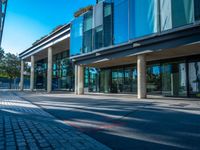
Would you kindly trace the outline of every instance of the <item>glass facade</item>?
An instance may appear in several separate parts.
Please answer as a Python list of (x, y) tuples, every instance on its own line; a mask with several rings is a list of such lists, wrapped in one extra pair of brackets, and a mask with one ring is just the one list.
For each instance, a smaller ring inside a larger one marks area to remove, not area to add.
[(160, 15), (161, 23), (161, 31), (162, 31), (178, 27), (190, 24), (194, 22), (194, 5), (193, 0), (160, 0), (160, 4), (161, 16)]
[(155, 64), (147, 66), (147, 92), (153, 94), (161, 94), (161, 68), (160, 64)]
[(160, 30), (162, 31), (170, 29), (172, 29), (172, 22), (171, 7), (171, 0), (160, 0), (160, 10), (163, 10), (161, 11), (160, 12)]
[(74, 72), (72, 64), (69, 58), (69, 51), (64, 51), (64, 52), (57, 54), (53, 56), (53, 72), (52, 89), (55, 90), (63, 90), (74, 91)]
[(87, 13), (83, 15), (83, 19), (84, 17), (83, 22), (83, 51), (81, 52), (85, 53), (93, 51), (92, 50), (92, 45), (93, 47), (92, 43), (93, 39), (92, 41), (92, 19), (93, 15), (92, 11), (88, 11)]
[(37, 61), (35, 64), (35, 88), (38, 89), (46, 89), (47, 87), (46, 88), (47, 82), (47, 59), (42, 59), (44, 60)]
[(94, 43), (94, 50), (96, 49), (100, 49), (100, 48), (112, 45), (112, 19), (112, 3), (111, 3), (108, 1), (104, 1), (104, 3), (99, 3), (98, 5), (94, 6), (93, 13), (94, 13), (93, 18), (93, 27), (94, 37), (93, 35)]
[(93, 9), (88, 12), (77, 18), (72, 22), (71, 39), (71, 56), (77, 55), (97, 50), (98, 49), (112, 45), (116, 45), (124, 43), (144, 37), (150, 35), (176, 28), (188, 25), (200, 20), (200, 0), (103, 0), (97, 2)]
[(165, 96), (187, 96), (187, 87), (186, 70), (186, 63), (184, 62), (173, 62), (169, 63), (166, 63), (162, 64), (162, 94)]
[(129, 24), (128, 18), (129, 14), (128, 16), (128, 7), (129, 5), (128, 0), (114, 0), (114, 11), (113, 15), (114, 15), (113, 21), (114, 25), (114, 44), (118, 44), (126, 42), (129, 40), (129, 27), (128, 22)]
[(137, 72), (136, 67), (116, 67), (118, 68), (101, 69), (99, 70), (91, 67), (87, 78), (86, 76), (85, 79), (89, 80), (89, 86), (88, 84), (89, 92), (93, 92), (112, 93), (136, 93), (137, 91)]
[[(71, 56), (79, 55), (83, 53), (86, 53), (112, 45), (117, 45), (128, 42), (132, 42), (135, 40), (162, 32), (167, 31), (192, 24), (200, 20), (200, 0), (102, 0), (97, 2), (93, 9), (83, 14), (72, 22), (71, 35), (71, 42), (70, 40), (71, 48)], [(161, 94), (165, 96), (191, 96), (200, 97), (200, 61), (192, 61), (188, 63), (187, 60), (178, 61), (173, 59), (172, 62), (168, 60), (154, 63), (147, 64), (147, 92), (150, 94)], [(93, 68), (87, 68), (85, 71), (85, 87), (87, 87), (89, 92), (120, 93), (137, 93), (137, 72), (136, 65), (129, 65), (127, 66), (122, 66), (110, 68), (97, 69)]]
[(82, 51), (83, 41), (83, 16), (81, 16), (72, 21), (71, 26), (70, 41), (70, 56), (80, 55), (81, 54), (83, 50)]
[(103, 47), (105, 47), (109, 46), (113, 44), (113, 15), (112, 10), (113, 12), (113, 7), (112, 3), (106, 2), (104, 4), (104, 10), (103, 15), (104, 21), (103, 25), (104, 33), (103, 38), (104, 36), (104, 43)]
[(146, 35), (152, 34), (157, 32), (158, 27), (157, 26), (157, 19), (158, 15), (157, 4), (157, 0), (129, 0), (129, 20), (130, 24), (129, 29), (130, 39), (133, 39), (145, 36)]
[(200, 20), (200, 1), (198, 0), (194, 0), (194, 8), (195, 16), (195, 20), (198, 20), (196, 21)]
[(100, 75), (100, 92), (106, 93), (110, 93), (111, 91), (111, 80), (110, 76), (111, 74), (111, 70), (109, 69), (105, 70), (101, 70)]
[[(147, 63), (146, 75), (147, 93), (151, 95), (158, 95), (178, 97), (200, 97), (200, 60), (198, 57), (195, 61), (191, 56), (187, 58), (180, 58), (170, 60), (166, 60), (158, 61), (154, 63), (151, 62)], [(88, 91), (91, 92), (114, 93), (126, 93), (137, 94), (137, 71), (136, 64), (131, 64), (133, 65), (119, 66), (114, 67), (98, 69), (92, 68), (87, 69), (87, 71), (85, 79), (88, 84)]]
[(172, 14), (172, 26), (173, 28), (186, 25), (192, 23), (194, 18), (194, 13), (193, 13), (194, 11), (193, 6), (194, 8), (193, 1), (194, 0), (171, 0), (172, 10), (171, 8)]
[(190, 62), (189, 65), (189, 74), (188, 72), (189, 76), (189, 94), (193, 97), (200, 97), (200, 61), (196, 61), (194, 62)]

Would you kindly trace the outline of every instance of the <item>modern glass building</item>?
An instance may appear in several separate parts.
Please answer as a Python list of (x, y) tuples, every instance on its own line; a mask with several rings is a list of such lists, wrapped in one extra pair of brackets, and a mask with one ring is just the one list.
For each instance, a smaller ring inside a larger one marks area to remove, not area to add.
[[(199, 33), (200, 11), (200, 0), (102, 0), (97, 2), (93, 9), (86, 12), (75, 18), (71, 25), (71, 34), (70, 57), (77, 66), (77, 76), (80, 75), (78, 71), (85, 70), (84, 77), (84, 87), (90, 92), (117, 93), (137, 93), (142, 97), (146, 97), (146, 93), (156, 95), (186, 97), (200, 97), (200, 47), (199, 43), (200, 39)], [(77, 79), (77, 88), (79, 82)]]
[(54, 90), (58, 90), (75, 91), (76, 94), (84, 94), (84, 92), (107, 93), (120, 93), (137, 94), (139, 98), (146, 98), (147, 95), (155, 95), (179, 97), (200, 97), (200, 0), (97, 0), (95, 5), (84, 8), (75, 13), (73, 21), (68, 24), (58, 28), (47, 36), (34, 43), (34, 45), (19, 55), (22, 60), (21, 77), (21, 89), (23, 89), (23, 65), (24, 61), (31, 61), (32, 66), (31, 77), (31, 90), (38, 89), (46, 89), (48, 93)]

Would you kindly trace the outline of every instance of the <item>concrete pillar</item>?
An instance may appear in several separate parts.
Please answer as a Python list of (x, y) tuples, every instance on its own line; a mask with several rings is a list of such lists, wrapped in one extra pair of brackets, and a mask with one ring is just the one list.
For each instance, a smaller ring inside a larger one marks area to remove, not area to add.
[(33, 91), (34, 89), (34, 74), (35, 70), (34, 72), (35, 64), (35, 60), (34, 56), (31, 56), (31, 70), (30, 83), (30, 90)]
[(137, 88), (138, 86), (138, 99), (146, 98), (147, 94), (146, 93), (146, 66), (145, 55), (138, 55), (137, 58), (137, 63), (138, 77), (138, 81), (137, 86), (138, 84)]
[(24, 60), (21, 60), (21, 70), (20, 83), (20, 91), (23, 91), (24, 89)]
[(50, 46), (48, 49), (48, 63), (47, 78), (47, 93), (50, 93), (52, 90), (52, 60), (53, 54), (52, 53), (52, 49)]
[(78, 65), (75, 65), (75, 94), (78, 95)]
[(84, 67), (80, 65), (78, 65), (78, 87), (77, 91), (78, 89), (77, 94), (79, 95), (83, 95), (84, 93)]

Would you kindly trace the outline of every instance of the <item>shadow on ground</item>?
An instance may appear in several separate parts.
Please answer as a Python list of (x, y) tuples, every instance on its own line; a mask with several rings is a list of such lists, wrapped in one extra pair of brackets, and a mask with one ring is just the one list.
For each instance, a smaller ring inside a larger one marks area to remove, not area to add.
[(129, 101), (121, 99), (87, 96), (81, 97), (69, 96), (43, 95), (39, 95), (31, 94), (33, 95), (21, 94), (21, 96), (31, 101), (41, 107), (54, 116), (66, 122), (65, 123), (74, 127), (103, 143), (115, 150), (135, 150), (148, 149), (152, 150), (159, 149), (168, 149), (172, 150), (183, 149), (199, 149), (200, 145), (200, 108), (196, 105), (191, 105), (190, 102), (182, 101), (164, 101), (160, 100), (138, 101), (137, 100)]

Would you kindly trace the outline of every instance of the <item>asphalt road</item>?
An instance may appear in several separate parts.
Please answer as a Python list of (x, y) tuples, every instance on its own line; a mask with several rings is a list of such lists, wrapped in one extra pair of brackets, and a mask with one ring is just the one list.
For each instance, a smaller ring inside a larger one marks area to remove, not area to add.
[(69, 125), (74, 127), (92, 137), (111, 148), (115, 150), (169, 150), (187, 149), (194, 150), (200, 150), (200, 100), (191, 100), (184, 99), (180, 100), (176, 99), (158, 99), (138, 100), (132, 97), (120, 96), (111, 97), (107, 96), (86, 95), (82, 96), (76, 96), (72, 94), (47, 94), (39, 93), (35, 94), (31, 93), (18, 93), (19, 95), (39, 106), (57, 118), (63, 120)]

